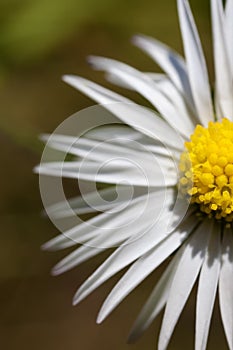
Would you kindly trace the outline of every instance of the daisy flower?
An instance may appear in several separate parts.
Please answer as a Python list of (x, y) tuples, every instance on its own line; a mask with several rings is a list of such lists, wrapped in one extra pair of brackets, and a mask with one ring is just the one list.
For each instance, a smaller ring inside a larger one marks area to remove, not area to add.
[[(52, 273), (59, 274), (72, 268), (91, 257), (109, 248), (116, 247), (109, 256), (83, 284), (74, 297), (74, 304), (78, 303), (108, 279), (124, 268), (129, 268), (115, 285), (105, 301), (98, 315), (97, 322), (102, 322), (128, 294), (162, 263), (170, 257), (168, 265), (142, 309), (128, 337), (134, 342), (149, 326), (161, 310), (165, 308), (159, 339), (158, 350), (167, 349), (169, 341), (194, 284), (198, 283), (196, 307), (195, 350), (206, 349), (210, 324), (215, 300), (218, 294), (222, 321), (229, 348), (233, 349), (233, 136), (233, 0), (227, 0), (225, 7), (221, 0), (211, 0), (211, 9), (214, 55), (215, 81), (211, 91), (205, 59), (195, 23), (188, 2), (184, 0), (177, 0), (178, 11), (185, 55), (185, 59), (165, 45), (152, 38), (140, 35), (133, 38), (133, 43), (145, 52), (161, 67), (165, 74), (144, 73), (123, 63), (107, 58), (89, 57), (90, 64), (96, 69), (105, 71), (110, 81), (139, 93), (151, 103), (153, 110), (143, 107), (116, 93), (83, 78), (75, 76), (64, 76), (64, 81), (94, 100), (118, 118), (124, 124), (99, 127), (78, 138), (57, 134), (50, 136), (44, 135), (43, 139), (48, 142), (48, 146), (74, 156), (71, 161), (41, 163), (36, 169), (41, 175), (60, 176), (110, 185), (89, 193), (84, 197), (74, 198), (67, 204), (59, 203), (48, 208), (48, 215), (59, 218), (67, 218), (71, 213), (80, 215), (93, 212), (98, 214), (62, 233), (45, 244), (44, 249), (57, 250), (83, 243), (55, 266)], [(129, 183), (135, 187), (133, 194)], [(118, 195), (115, 199), (117, 185)]]

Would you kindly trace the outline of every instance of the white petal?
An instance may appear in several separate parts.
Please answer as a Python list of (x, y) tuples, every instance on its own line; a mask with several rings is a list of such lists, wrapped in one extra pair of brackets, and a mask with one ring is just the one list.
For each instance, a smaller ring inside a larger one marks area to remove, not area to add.
[(101, 226), (107, 225), (105, 224), (109, 222), (110, 217), (109, 213), (103, 213), (99, 215), (85, 222), (85, 221), (74, 227), (53, 238), (42, 246), (42, 249), (47, 250), (58, 250), (73, 246), (79, 243), (83, 243), (97, 236), (102, 232)]
[(107, 212), (94, 217), (87, 221), (81, 221), (81, 223), (51, 240), (43, 245), (43, 249), (52, 250), (63, 249), (77, 244), (86, 242), (91, 239), (100, 235), (105, 228), (110, 232), (113, 230), (118, 230), (122, 225), (126, 225), (127, 230), (127, 223), (131, 223), (131, 220), (135, 221), (135, 215), (138, 215), (138, 219), (146, 213), (146, 209), (151, 205), (155, 207), (157, 206), (157, 201), (165, 207), (170, 206), (173, 198), (173, 191), (171, 190), (166, 192), (161, 189), (161, 192), (149, 193), (131, 200), (128, 206), (122, 210), (122, 204), (115, 207), (115, 211), (111, 213)]
[[(76, 139), (73, 137), (65, 137), (62, 135), (44, 135), (43, 138), (44, 142), (47, 137), (47, 146), (51, 147), (64, 152), (78, 156), (87, 160), (91, 160), (97, 162), (102, 162), (110, 161), (116, 158), (120, 159), (121, 158), (129, 160), (133, 162), (137, 163), (139, 158), (143, 160), (144, 166), (146, 167), (149, 161), (149, 166), (154, 159), (155, 155), (152, 155), (148, 148), (142, 143), (138, 140), (137, 141), (129, 139), (121, 138), (115, 135), (115, 139), (109, 139), (107, 138), (103, 141), (90, 139), (85, 137), (81, 137)], [(166, 156), (173, 157), (172, 153), (169, 154), (167, 149), (164, 146), (160, 153), (161, 145), (157, 153), (156, 159), (161, 165), (164, 161), (169, 162), (169, 160), (164, 160), (163, 157), (166, 151)], [(172, 167), (172, 160), (170, 165)], [(158, 154), (161, 153), (162, 157)], [(154, 146), (156, 147), (156, 143)]]
[[(196, 119), (196, 112), (194, 106), (190, 102), (190, 98), (188, 101), (184, 97), (180, 91), (176, 86), (166, 75), (158, 73), (142, 73), (150, 77), (157, 86), (159, 91), (163, 92), (163, 94), (169, 97), (169, 98), (176, 107), (177, 108), (182, 111), (182, 114), (190, 115), (190, 118)], [(118, 75), (111, 73), (107, 73), (106, 79), (111, 82), (121, 87), (126, 88), (132, 90), (136, 90), (134, 86), (130, 85), (126, 80), (121, 79)]]
[(207, 70), (205, 60), (202, 49), (199, 37), (188, 2), (185, 0), (178, 0), (178, 7), (180, 23), (183, 40), (185, 54), (189, 79), (196, 108), (198, 112), (198, 116), (203, 125), (207, 126), (208, 122), (213, 120), (213, 112), (212, 105), (209, 82)]
[(156, 85), (158, 85), (159, 90), (163, 92), (172, 102), (177, 109), (181, 111), (184, 116), (185, 114), (189, 117), (192, 122), (193, 126), (194, 129), (194, 127), (198, 121), (198, 116), (197, 118), (196, 112), (194, 108), (190, 108), (188, 104), (186, 102), (184, 98), (174, 84), (168, 79), (164, 79), (159, 82), (156, 82)]
[[(156, 201), (154, 201), (154, 205), (147, 208), (143, 214), (143, 217), (135, 218), (136, 212), (134, 207), (130, 214), (129, 208), (124, 209), (127, 211), (127, 217), (121, 214), (116, 223), (117, 217), (112, 219), (111, 224), (112, 229), (105, 229), (103, 226), (100, 233), (95, 237), (87, 242), (79, 248), (70, 254), (57, 264), (52, 270), (53, 274), (60, 274), (74, 267), (93, 256), (94, 256), (109, 248), (117, 247), (130, 238), (133, 239), (133, 237), (140, 235), (144, 230), (148, 230), (150, 226), (153, 222), (153, 216), (159, 215), (160, 211), (161, 203), (163, 195), (158, 193), (156, 195)], [(133, 217), (136, 220), (132, 220)]]
[(112, 139), (110, 138), (115, 138), (116, 136), (124, 138), (128, 138), (131, 140), (136, 140), (141, 139), (142, 135), (141, 133), (134, 129), (119, 122), (119, 123), (112, 124), (108, 124), (93, 128), (85, 133), (85, 137), (87, 138), (104, 141), (107, 138)]
[(212, 18), (212, 26), (214, 42), (214, 51), (215, 67), (216, 89), (216, 93), (215, 97), (217, 106), (216, 110), (220, 112), (219, 118), (224, 117), (229, 118), (233, 120), (233, 90), (232, 77), (228, 55), (226, 42), (225, 38), (224, 21), (223, 13), (222, 0), (211, 0)]
[(140, 106), (125, 98), (109, 90), (80, 77), (74, 76), (66, 76), (62, 79), (67, 83), (84, 93), (102, 105), (125, 123), (129, 125), (133, 128), (150, 137), (162, 141), (166, 145), (173, 147), (173, 148), (183, 150), (183, 141), (172, 128), (167, 125), (157, 114), (144, 107)]
[[(100, 161), (104, 159), (109, 155), (112, 156), (125, 154), (134, 155), (137, 159), (138, 155), (138, 152), (147, 158), (151, 156), (151, 152), (157, 155), (179, 159), (180, 157), (180, 152), (169, 147), (169, 149), (164, 145), (157, 141), (149, 138), (137, 132), (133, 133), (129, 132), (119, 133), (119, 129), (112, 127), (115, 129), (113, 135), (111, 128), (107, 128), (103, 127), (103, 132), (93, 133), (87, 137), (75, 137), (56, 134), (48, 135), (50, 134), (44, 134), (40, 135), (40, 139), (47, 144), (46, 146), (81, 157), (87, 157), (92, 160), (96, 161)], [(96, 154), (92, 154), (94, 150)]]
[[(93, 65), (95, 69), (105, 70), (116, 75), (129, 84), (139, 93), (151, 102), (154, 107), (158, 110), (166, 121), (174, 128), (184, 135), (188, 137), (193, 131), (194, 126), (189, 116), (186, 111), (184, 113), (183, 108), (178, 108), (170, 101), (169, 96), (169, 91), (167, 92), (168, 96), (159, 90), (159, 86), (148, 76), (129, 66), (125, 64), (112, 59), (109, 59), (101, 57), (93, 57), (93, 56), (89, 58), (89, 62)], [(178, 101), (175, 102), (178, 104)]]
[(182, 57), (167, 46), (157, 40), (153, 38), (141, 35), (133, 37), (133, 43), (140, 48), (150, 55), (156, 62), (167, 74), (176, 87), (181, 91), (186, 98), (186, 100), (193, 108), (193, 99), (189, 82), (186, 65)]
[[(75, 214), (82, 214), (91, 213), (97, 211), (114, 210), (114, 207), (122, 202), (122, 209), (129, 198), (129, 192), (126, 186), (112, 186), (112, 187), (104, 189), (83, 194), (80, 196), (72, 198), (67, 201), (63, 201), (46, 208), (46, 212), (51, 216), (58, 218), (62, 218), (72, 216)], [(117, 192), (117, 198), (115, 197)]]
[(187, 243), (186, 247), (181, 258), (172, 283), (166, 307), (161, 330), (159, 340), (158, 350), (164, 350), (166, 349), (173, 331), (189, 295), (196, 280), (203, 261), (210, 233), (212, 230), (212, 225), (209, 219), (206, 219), (193, 234)]
[(197, 295), (196, 314), (196, 324), (195, 347), (196, 350), (205, 350), (206, 348), (210, 324), (211, 319), (215, 300), (218, 283), (220, 267), (221, 259), (221, 245), (220, 241), (221, 235), (221, 230), (220, 226), (216, 223), (213, 229), (203, 265), (201, 271), (200, 275)]
[(159, 219), (151, 229), (146, 232), (134, 236), (133, 239), (129, 239), (124, 246), (120, 247), (98, 268), (84, 283), (79, 289), (76, 294), (74, 298), (74, 304), (76, 304), (82, 300), (94, 290), (112, 276), (125, 267), (140, 257), (161, 242), (167, 235), (166, 228), (167, 222), (172, 214), (172, 209), (168, 215), (169, 209), (164, 208), (164, 212)]
[[(78, 162), (50, 162), (41, 164), (33, 170), (41, 175), (45, 175), (59, 177), (65, 177), (75, 179), (79, 179), (87, 181), (98, 182), (112, 184), (122, 184), (127, 183), (127, 185), (161, 187), (177, 185), (177, 175), (175, 165), (171, 166), (171, 159), (166, 160), (164, 158), (164, 164), (160, 160), (160, 164), (154, 157), (154, 161), (146, 165), (146, 161), (138, 159), (136, 163), (128, 161), (130, 160), (116, 158), (104, 163), (98, 163), (86, 160)], [(154, 167), (150, 167), (152, 163)]]
[(220, 273), (219, 290), (220, 310), (226, 336), (230, 350), (233, 350), (233, 234), (232, 229), (225, 229), (223, 240), (222, 249), (222, 265)]
[(171, 80), (166, 74), (151, 72), (145, 72), (147, 73), (143, 73), (149, 76), (153, 81), (157, 83), (161, 83), (169, 81), (171, 81)]
[(131, 342), (135, 342), (141, 335), (151, 324), (166, 304), (169, 293), (170, 288), (177, 266), (183, 250), (180, 248), (168, 266), (157, 284), (148, 299), (144, 305), (133, 326), (128, 339), (130, 343)]
[[(123, 145), (135, 150), (135, 143), (132, 143), (132, 141), (138, 142), (141, 147), (151, 152), (165, 156), (171, 157), (179, 157), (180, 152), (172, 147), (167, 148), (166, 145), (162, 145), (159, 141), (147, 136), (132, 128), (128, 126), (118, 126), (116, 124), (112, 125), (107, 125), (96, 128), (89, 131), (82, 138), (86, 140), (92, 140), (108, 142), (111, 141), (112, 144), (119, 145)], [(49, 136), (45, 135), (45, 141), (47, 142)], [(57, 138), (60, 135), (56, 135)]]
[(116, 285), (108, 296), (103, 305), (98, 315), (97, 322), (99, 323), (103, 321), (114, 309), (128, 294), (154, 270), (177, 249), (188, 236), (193, 229), (196, 225), (197, 221), (195, 216), (185, 222), (177, 231), (166, 238), (158, 245), (140, 258), (137, 262), (135, 262), (123, 276)]
[(225, 26), (226, 42), (228, 49), (228, 56), (231, 70), (232, 76), (232, 80), (233, 78), (233, 29), (232, 25), (233, 11), (233, 0), (227, 0), (226, 3), (225, 16), (225, 20), (224, 22)]
[[(126, 88), (130, 90), (134, 90), (134, 88), (126, 82), (123, 80), (119, 78), (119, 77), (112, 73), (106, 73), (106, 79), (110, 82), (114, 84), (123, 88)], [(154, 80), (152, 81), (159, 83), (164, 80), (169, 80), (169, 78), (167, 78), (165, 74), (157, 73), (143, 73), (149, 76)]]

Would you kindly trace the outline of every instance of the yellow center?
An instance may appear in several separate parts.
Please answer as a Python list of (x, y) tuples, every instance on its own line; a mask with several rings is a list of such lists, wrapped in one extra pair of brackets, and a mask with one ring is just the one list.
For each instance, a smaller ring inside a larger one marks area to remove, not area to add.
[(192, 203), (197, 203), (201, 211), (218, 219), (224, 218), (227, 222), (233, 221), (233, 123), (224, 118), (221, 122), (210, 122), (207, 129), (198, 124), (189, 142), (184, 143), (186, 150), (181, 156), (179, 165), (181, 174), (180, 181), (180, 186), (181, 192), (189, 197)]

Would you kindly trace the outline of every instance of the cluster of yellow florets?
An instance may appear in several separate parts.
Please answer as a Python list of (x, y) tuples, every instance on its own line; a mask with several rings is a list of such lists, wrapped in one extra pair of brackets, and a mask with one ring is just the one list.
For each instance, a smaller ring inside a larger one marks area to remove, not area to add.
[(198, 124), (189, 142), (185, 143), (186, 151), (181, 155), (180, 162), (180, 172), (181, 170), (180, 186), (182, 193), (191, 197), (191, 202), (199, 204), (201, 211), (218, 219), (224, 218), (227, 222), (233, 221), (233, 123), (224, 118), (221, 122), (210, 122), (207, 129)]

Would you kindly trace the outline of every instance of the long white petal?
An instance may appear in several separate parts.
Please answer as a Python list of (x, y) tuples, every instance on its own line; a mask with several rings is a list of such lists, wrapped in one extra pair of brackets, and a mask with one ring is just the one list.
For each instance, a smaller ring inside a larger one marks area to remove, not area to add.
[(160, 157), (160, 156), (178, 159), (180, 155), (180, 152), (168, 148), (160, 143), (145, 137), (141, 134), (136, 138), (134, 134), (131, 139), (131, 134), (119, 136), (116, 129), (115, 135), (109, 136), (107, 130), (104, 138), (100, 139), (96, 139), (88, 137), (83, 137), (77, 138), (70, 136), (55, 134), (50, 135), (46, 134), (41, 135), (40, 138), (43, 142), (46, 142), (48, 146), (57, 150), (77, 156), (95, 161), (104, 161), (108, 157), (125, 156), (133, 157), (137, 159), (139, 154), (147, 159), (151, 157), (153, 153)]
[[(154, 107), (158, 110), (166, 121), (174, 128), (183, 134), (188, 137), (193, 130), (194, 126), (186, 110), (185, 112), (182, 103), (180, 108), (176, 108), (176, 107), (169, 98), (169, 91), (167, 91), (168, 96), (162, 92), (159, 87), (150, 77), (143, 73), (125, 64), (115, 60), (101, 57), (96, 57), (90, 56), (89, 61), (94, 67), (94, 68), (107, 71), (116, 75), (129, 84), (139, 93), (151, 102)], [(178, 104), (178, 101), (175, 102)]]
[(78, 76), (64, 76), (63, 79), (68, 84), (81, 91), (94, 100), (101, 104), (118, 118), (133, 128), (148, 136), (157, 140), (161, 140), (164, 144), (173, 147), (173, 148), (183, 150), (183, 141), (172, 128), (168, 126), (166, 122), (161, 119), (158, 115), (147, 108), (140, 106), (125, 98), (99, 85)]
[(97, 236), (102, 232), (102, 227), (108, 223), (111, 219), (109, 213), (103, 213), (87, 221), (82, 222), (72, 228), (53, 238), (44, 244), (43, 243), (42, 249), (47, 250), (59, 250), (67, 248), (75, 245), (79, 243), (84, 243), (93, 238)]
[(193, 229), (196, 225), (197, 221), (195, 216), (193, 216), (176, 232), (171, 234), (169, 237), (164, 239), (161, 243), (139, 259), (138, 261), (134, 263), (119, 281), (108, 296), (103, 305), (98, 315), (97, 322), (99, 323), (103, 321), (124, 298), (141, 282), (154, 270), (169, 256), (177, 249), (188, 236)]
[[(163, 146), (160, 141), (153, 138), (149, 137), (142, 133), (128, 126), (118, 126), (115, 124), (113, 125), (108, 125), (99, 127), (91, 130), (86, 133), (84, 138), (87, 140), (103, 141), (107, 141), (111, 140), (112, 143), (118, 145), (126, 145), (130, 148), (135, 149), (134, 144), (132, 144), (132, 141), (138, 142), (140, 146), (145, 147), (145, 149), (157, 154), (160, 154), (166, 156), (171, 156), (171, 155), (175, 157), (179, 156), (180, 152), (172, 147), (166, 148), (167, 143)], [(44, 140), (47, 141), (48, 137)], [(58, 135), (55, 136), (58, 137)]]
[(185, 0), (178, 0), (178, 8), (180, 23), (181, 30), (182, 34), (187, 66), (188, 74), (193, 96), (196, 108), (198, 112), (200, 121), (207, 127), (208, 122), (214, 119), (213, 113), (209, 82), (207, 70), (205, 60), (200, 41), (199, 37), (188, 2)]
[(135, 342), (141, 335), (151, 324), (166, 304), (170, 289), (171, 284), (176, 271), (177, 266), (183, 250), (184, 249), (180, 248), (168, 266), (157, 284), (148, 299), (144, 305), (133, 326), (128, 339), (130, 343), (131, 342)]
[[(185, 97), (173, 82), (166, 75), (158, 73), (142, 73), (144, 74), (152, 79), (157, 86), (159, 91), (160, 91), (166, 96), (168, 96), (171, 101), (176, 107), (178, 109), (184, 114), (190, 115), (190, 117), (197, 121), (198, 119), (197, 114), (193, 105), (189, 98)], [(136, 90), (135, 86), (131, 85), (125, 80), (124, 80), (117, 75), (112, 73), (107, 73), (107, 80), (121, 87), (126, 88), (132, 90)]]
[(143, 134), (127, 125), (123, 124), (122, 125), (120, 121), (118, 123), (102, 125), (100, 126), (87, 131), (85, 134), (85, 137), (88, 138), (102, 141), (106, 140), (106, 137), (110, 139), (115, 138), (117, 134), (118, 137), (127, 138), (131, 140), (136, 140), (141, 139), (142, 136), (144, 136)]
[[(119, 78), (119, 77), (112, 73), (108, 73), (107, 71), (106, 75), (106, 79), (110, 82), (114, 84), (123, 88), (126, 88), (130, 90), (134, 90), (134, 88), (126, 82)], [(159, 83), (165, 80), (165, 81), (170, 80), (165, 74), (157, 73), (144, 73), (152, 78), (154, 82)]]
[(211, 0), (212, 20), (212, 26), (214, 42), (214, 51), (215, 67), (216, 89), (216, 93), (215, 97), (217, 106), (216, 109), (220, 113), (219, 118), (225, 117), (233, 120), (233, 89), (232, 74), (228, 57), (227, 47), (224, 28), (224, 18), (222, 1), (216, 0)]
[[(138, 160), (132, 163), (128, 160), (120, 159), (117, 158), (105, 163), (100, 163), (92, 162), (87, 160), (78, 162), (52, 162), (40, 164), (34, 170), (41, 175), (45, 175), (59, 177), (65, 177), (75, 179), (80, 179), (86, 181), (98, 182), (112, 184), (125, 183), (137, 186), (147, 186), (157, 187), (174, 186), (177, 182), (177, 175), (175, 166), (170, 166), (171, 162), (168, 158), (168, 163), (164, 159), (165, 165), (161, 162), (159, 163), (154, 158), (154, 162), (150, 162), (147, 167), (143, 160)], [(150, 167), (152, 163), (154, 167)], [(145, 168), (142, 167), (144, 163)]]
[(179, 110), (182, 111), (182, 114), (186, 114), (192, 121), (195, 125), (198, 121), (198, 117), (196, 112), (194, 108), (190, 108), (186, 101), (180, 92), (176, 87), (171, 80), (167, 79), (164, 79), (159, 82), (156, 82), (156, 84), (160, 90), (161, 91), (167, 96), (176, 107), (178, 111)]
[[(66, 257), (55, 266), (52, 271), (53, 274), (60, 274), (78, 265), (92, 256), (94, 256), (109, 248), (114, 248), (119, 246), (123, 244), (128, 239), (140, 235), (144, 231), (148, 230), (148, 229), (153, 222), (153, 218), (155, 215), (159, 215), (160, 209), (160, 201), (162, 196), (157, 195), (158, 199), (154, 206), (147, 209), (141, 218), (133, 220), (128, 209), (127, 222), (125, 217), (120, 216), (117, 223), (117, 225), (120, 227), (115, 229), (107, 230), (103, 227), (101, 231), (97, 236), (90, 240), (73, 252)], [(114, 219), (111, 222), (113, 229), (116, 224)], [(128, 223), (131, 219), (133, 223)], [(134, 212), (135, 215), (135, 209)]]
[(158, 350), (164, 350), (166, 349), (173, 331), (181, 313), (199, 273), (203, 261), (209, 238), (212, 229), (212, 225), (209, 219), (206, 219), (199, 227), (189, 240), (181, 258), (175, 275), (171, 287), (166, 307), (161, 330), (159, 340)]
[(185, 62), (182, 57), (167, 46), (157, 40), (153, 38), (142, 35), (138, 35), (133, 38), (133, 43), (144, 51), (152, 57), (155, 61), (167, 74), (176, 87), (182, 92), (190, 106), (193, 107), (193, 99), (192, 95)]
[[(53, 135), (43, 135), (43, 141), (47, 141), (47, 146), (54, 148), (58, 150), (78, 156), (87, 160), (91, 160), (97, 162), (103, 162), (111, 160), (115, 158), (122, 158), (127, 159), (131, 161), (137, 162), (139, 158), (143, 158), (146, 168), (146, 160), (151, 164), (155, 156), (150, 151), (146, 146), (138, 140), (137, 141), (118, 137), (117, 134), (113, 140), (109, 139), (102, 141), (90, 139), (85, 137), (81, 137), (76, 139), (72, 137), (65, 137), (62, 135)], [(167, 157), (171, 158), (176, 155), (165, 147), (164, 146), (161, 153), (161, 146), (160, 146), (157, 153), (156, 157), (159, 163), (163, 162), (163, 157), (165, 153)], [(159, 155), (162, 154), (162, 157)], [(156, 147), (156, 143), (154, 146)], [(172, 160), (171, 163), (172, 166)]]
[(225, 23), (225, 28), (226, 42), (228, 49), (228, 55), (231, 71), (231, 76), (233, 80), (233, 30), (232, 26), (233, 10), (233, 0), (227, 0), (226, 3), (225, 16), (224, 25)]
[(162, 202), (165, 208), (171, 205), (173, 195), (172, 191), (164, 192), (162, 189), (161, 192), (150, 193), (143, 196), (138, 197), (131, 200), (127, 208), (122, 209), (122, 204), (117, 205), (114, 212), (106, 212), (94, 217), (87, 221), (83, 221), (69, 230), (64, 232), (43, 245), (43, 248), (49, 250), (54, 250), (63, 249), (67, 247), (73, 246), (79, 243), (83, 243), (100, 235), (105, 229), (109, 232), (119, 229), (122, 225), (125, 226), (135, 220), (135, 215), (138, 215), (138, 220), (140, 220), (141, 215), (144, 215), (147, 211), (146, 209), (151, 206), (157, 208), (157, 202), (158, 200), (160, 207)]
[[(51, 216), (55, 218), (62, 218), (72, 216), (75, 214), (82, 215), (80, 214), (92, 213), (96, 211), (114, 210), (114, 207), (122, 202), (122, 209), (128, 203), (129, 197), (129, 193), (130, 187), (128, 190), (127, 186), (112, 186), (112, 187), (94, 191), (83, 194), (80, 196), (71, 198), (71, 199), (57, 203), (46, 208), (46, 212)], [(117, 193), (117, 198), (115, 197)]]
[(153, 227), (142, 235), (137, 236), (132, 238), (134, 240), (129, 239), (124, 246), (120, 247), (98, 268), (84, 283), (79, 289), (76, 294), (74, 298), (74, 304), (76, 304), (82, 300), (94, 290), (112, 276), (125, 267), (146, 253), (161, 242), (167, 236), (166, 229), (166, 225), (169, 218), (169, 214), (166, 214), (166, 209), (163, 216), (162, 215)]
[(203, 265), (201, 271), (199, 280), (197, 296), (196, 313), (196, 324), (195, 347), (196, 350), (205, 350), (206, 348), (210, 324), (211, 319), (215, 300), (218, 283), (221, 260), (221, 244), (220, 240), (221, 236), (221, 230), (220, 226), (216, 223), (213, 230), (208, 247)]
[[(134, 144), (132, 144), (132, 140), (138, 142), (141, 146), (150, 151), (156, 154), (160, 154), (164, 156), (175, 157), (179, 158), (180, 152), (172, 147), (166, 148), (167, 143), (163, 146), (160, 141), (147, 136), (136, 130), (128, 126), (119, 124), (121, 125), (113, 124), (115, 125), (105, 125), (91, 130), (86, 133), (83, 139), (88, 140), (103, 141), (107, 141), (111, 140), (112, 143), (118, 145), (126, 145), (130, 148), (135, 149)], [(67, 137), (63, 135), (57, 135), (56, 133), (56, 138), (63, 137), (59, 141), (63, 142), (72, 143), (71, 137)], [(47, 142), (49, 138), (47, 134), (42, 135), (42, 141), (43, 139)]]
[(225, 229), (223, 240), (222, 249), (222, 264), (220, 274), (219, 286), (219, 290), (220, 310), (226, 336), (230, 350), (233, 350), (233, 234), (232, 229)]

